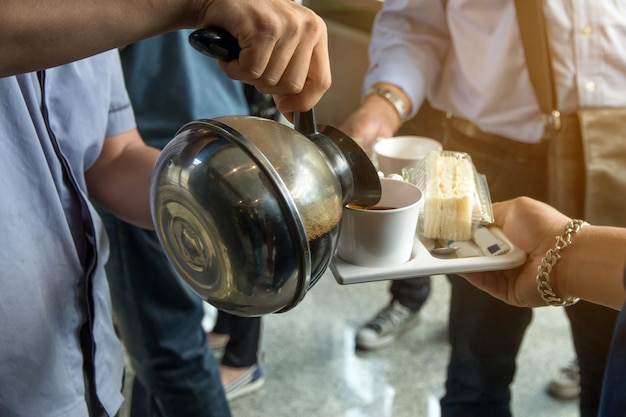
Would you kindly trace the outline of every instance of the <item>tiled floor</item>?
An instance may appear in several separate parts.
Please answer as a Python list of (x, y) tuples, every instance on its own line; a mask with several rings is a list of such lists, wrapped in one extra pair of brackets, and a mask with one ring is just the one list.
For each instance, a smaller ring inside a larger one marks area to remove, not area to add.
[[(449, 291), (447, 279), (442, 276), (433, 277), (433, 292), (423, 309), (421, 324), (404, 335), (393, 345), (377, 352), (356, 353), (354, 347), (354, 332), (359, 325), (387, 302), (387, 282), (340, 286), (328, 271), (299, 305), (289, 312), (266, 317), (262, 344), (265, 355), (266, 384), (263, 391), (232, 401), (233, 417), (410, 417), (438, 417), (438, 397), (441, 393), (449, 351), (446, 337)], [(577, 401), (563, 402), (554, 400), (545, 393), (545, 387), (555, 368), (573, 357), (568, 325), (563, 310), (558, 308), (535, 309), (535, 318), (526, 336), (519, 358), (519, 368), (513, 388), (513, 409), (516, 416), (541, 417), (577, 416)]]
[[(416, 328), (403, 335), (395, 344), (376, 352), (354, 352), (354, 330), (388, 301), (386, 282), (340, 286), (329, 271), (306, 296), (300, 305), (288, 312), (265, 317), (262, 346), (265, 355), (266, 384), (262, 391), (234, 400), (231, 405), (233, 417), (433, 417), (439, 416), (438, 397), (441, 393), (449, 351), (446, 337), (449, 291), (447, 279), (442, 276), (433, 277), (432, 295), (423, 308), (421, 322)], [(565, 402), (554, 400), (545, 393), (545, 387), (555, 368), (573, 358), (568, 325), (562, 308), (547, 308), (535, 309), (535, 318), (526, 335), (518, 361), (518, 371), (513, 388), (513, 410), (516, 417), (573, 417), (578, 415), (576, 401)]]
[[(329, 271), (306, 296), (302, 303), (289, 312), (266, 317), (263, 344), (267, 381), (263, 391), (232, 401), (233, 417), (256, 417), (261, 416), (284, 417), (304, 416), (319, 417), (438, 417), (438, 397), (441, 393), (449, 351), (446, 337), (449, 291), (448, 280), (442, 276), (433, 277), (433, 291), (422, 312), (422, 319), (418, 327), (405, 334), (393, 345), (377, 352), (356, 353), (354, 347), (355, 329), (388, 301), (387, 282), (339, 286)], [(545, 387), (556, 366), (564, 363), (573, 357), (568, 324), (562, 308), (543, 308), (536, 310), (534, 321), (526, 336), (519, 359), (519, 369), (513, 389), (513, 409), (516, 416), (542, 417), (573, 416), (578, 415), (576, 401), (562, 402), (554, 400), (545, 393)]]

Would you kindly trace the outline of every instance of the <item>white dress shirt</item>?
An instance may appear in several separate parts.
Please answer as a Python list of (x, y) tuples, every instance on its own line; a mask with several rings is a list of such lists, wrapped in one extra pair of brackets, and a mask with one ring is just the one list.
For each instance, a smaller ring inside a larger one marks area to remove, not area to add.
[[(370, 67), (365, 80), (364, 91), (377, 82), (389, 82), (397, 85), (408, 94), (414, 114), (426, 97), (435, 108), (470, 120), (483, 130), (525, 142), (538, 142), (541, 138), (545, 127), (528, 73), (517, 21), (514, 0), (385, 0), (374, 26), (370, 48)], [(585, 107), (626, 106), (626, 0), (546, 0), (544, 8), (557, 88), (559, 110), (566, 115)]]

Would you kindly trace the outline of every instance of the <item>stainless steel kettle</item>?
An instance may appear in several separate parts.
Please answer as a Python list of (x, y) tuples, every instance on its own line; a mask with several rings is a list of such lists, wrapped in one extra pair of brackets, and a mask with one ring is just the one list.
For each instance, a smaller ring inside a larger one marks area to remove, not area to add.
[(349, 204), (368, 206), (376, 204), (380, 197), (380, 184), (376, 170), (363, 150), (348, 136), (329, 126), (317, 126), (313, 110), (295, 115), (295, 129), (275, 121), (249, 116), (222, 117), (191, 122), (184, 126), (163, 150), (155, 166), (151, 182), (151, 207), (156, 233), (170, 262), (182, 278), (198, 295), (218, 309), (242, 316), (252, 316), (286, 311), (297, 305), (325, 271), (334, 255), (343, 206)]

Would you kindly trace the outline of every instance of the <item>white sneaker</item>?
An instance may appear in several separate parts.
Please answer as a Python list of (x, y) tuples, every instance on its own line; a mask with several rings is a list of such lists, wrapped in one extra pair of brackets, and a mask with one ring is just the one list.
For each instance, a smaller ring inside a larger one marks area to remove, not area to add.
[(568, 400), (577, 399), (579, 396), (581, 391), (580, 382), (580, 376), (578, 364), (576, 360), (573, 360), (565, 366), (559, 368), (548, 385), (548, 393), (554, 398), (562, 400)]
[(264, 386), (265, 380), (263, 371), (259, 364), (256, 364), (251, 366), (248, 371), (225, 386), (224, 387), (226, 398), (230, 401), (240, 397), (260, 390)]

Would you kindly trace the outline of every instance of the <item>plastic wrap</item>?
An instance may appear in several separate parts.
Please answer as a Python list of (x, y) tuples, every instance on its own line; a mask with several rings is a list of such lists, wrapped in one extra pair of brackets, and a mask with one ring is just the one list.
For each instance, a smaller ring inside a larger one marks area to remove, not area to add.
[(471, 240), (474, 232), (479, 225), (488, 225), (493, 223), (493, 215), (489, 191), (485, 176), (477, 172), (469, 155), (464, 152), (444, 151), (432, 151), (422, 160), (412, 167), (402, 169), (402, 176), (404, 180), (417, 186), (424, 192), (424, 196), (418, 224), (418, 233), (428, 238), (457, 241), (464, 240)]

